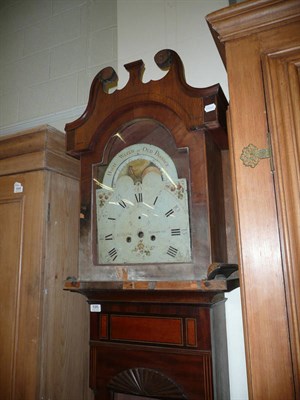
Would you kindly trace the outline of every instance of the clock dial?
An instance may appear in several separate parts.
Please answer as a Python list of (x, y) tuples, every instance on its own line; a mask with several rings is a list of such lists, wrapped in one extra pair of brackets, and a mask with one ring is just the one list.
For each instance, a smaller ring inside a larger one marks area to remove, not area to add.
[[(124, 161), (122, 154), (128, 154), (128, 149), (125, 149), (112, 160), (114, 173), (110, 174), (112, 168), (108, 167), (105, 182), (100, 189), (96, 189), (98, 263), (103, 264), (125, 264), (168, 263), (191, 262), (190, 232), (189, 221), (187, 187), (185, 179), (178, 179), (175, 166), (166, 153), (159, 149), (160, 158), (169, 162), (162, 167), (156, 158), (146, 157), (135, 154)], [(135, 145), (135, 153), (138, 149), (145, 149), (148, 145)], [(120, 164), (116, 165), (116, 157), (121, 160)], [(151, 146), (153, 151), (158, 149)]]

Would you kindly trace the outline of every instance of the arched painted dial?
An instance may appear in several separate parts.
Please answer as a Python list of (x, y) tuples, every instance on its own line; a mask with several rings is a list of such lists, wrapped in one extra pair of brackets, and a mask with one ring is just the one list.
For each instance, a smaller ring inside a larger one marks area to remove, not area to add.
[[(96, 190), (98, 264), (176, 263), (191, 261), (191, 250), (187, 188), (185, 179), (178, 179), (174, 164), (170, 166), (169, 172), (158, 164), (156, 159), (152, 160), (150, 157), (137, 158), (135, 153), (132, 158), (127, 157), (125, 161), (120, 153), (117, 158), (121, 161), (118, 167), (113, 159), (113, 168), (108, 167), (107, 171), (114, 171), (113, 178), (110, 182), (106, 177), (105, 183), (102, 188)], [(171, 160), (163, 151), (159, 150), (163, 160)], [(134, 149), (137, 153), (137, 144)], [(107, 183), (114, 184), (108, 187)], [(141, 145), (142, 150), (146, 145)]]

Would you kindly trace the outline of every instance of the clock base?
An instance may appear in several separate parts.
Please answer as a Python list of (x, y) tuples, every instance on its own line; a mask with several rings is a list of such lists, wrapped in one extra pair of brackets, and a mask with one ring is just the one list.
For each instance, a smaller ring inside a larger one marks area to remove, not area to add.
[(158, 399), (171, 399), (208, 400), (216, 398), (229, 399), (229, 383), (225, 315), (225, 299), (221, 293), (196, 291), (192, 297), (187, 291), (169, 290), (167, 298), (163, 296), (164, 291), (152, 291), (132, 290), (124, 290), (113, 293), (99, 290), (86, 293), (92, 310), (101, 310), (101, 312), (90, 312), (90, 385), (95, 394), (95, 399), (108, 400), (119, 398), (129, 400), (133, 396), (150, 397)]

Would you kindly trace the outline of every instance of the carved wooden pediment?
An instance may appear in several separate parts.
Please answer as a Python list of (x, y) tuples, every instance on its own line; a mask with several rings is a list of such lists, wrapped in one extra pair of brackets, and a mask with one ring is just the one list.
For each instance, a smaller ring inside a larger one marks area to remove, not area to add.
[(215, 140), (220, 148), (227, 148), (227, 136), (223, 134), (226, 123), (226, 115), (227, 101), (219, 84), (204, 88), (194, 88), (188, 85), (185, 80), (183, 64), (177, 53), (172, 50), (162, 50), (155, 55), (155, 62), (159, 68), (168, 72), (162, 79), (145, 83), (142, 82), (144, 67), (144, 61), (140, 60), (124, 65), (129, 74), (129, 80), (123, 89), (108, 93), (111, 87), (117, 86), (118, 76), (112, 67), (103, 68), (95, 77), (92, 83), (88, 103), (86, 109), (82, 116), (73, 122), (66, 124), (67, 142), (67, 153), (77, 156), (84, 152), (92, 150), (100, 131), (103, 138), (103, 131), (109, 136), (110, 126), (122, 116), (127, 120), (147, 115), (148, 106), (158, 105), (172, 111), (185, 123), (187, 130), (211, 130)]

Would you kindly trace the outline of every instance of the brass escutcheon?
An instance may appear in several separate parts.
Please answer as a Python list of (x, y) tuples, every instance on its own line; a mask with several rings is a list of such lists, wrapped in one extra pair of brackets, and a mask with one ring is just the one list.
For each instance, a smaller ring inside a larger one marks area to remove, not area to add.
[(248, 167), (255, 168), (261, 159), (271, 158), (271, 152), (269, 148), (265, 149), (258, 149), (257, 146), (253, 145), (254, 144), (249, 144), (249, 145), (243, 148), (240, 158), (243, 163), (244, 166)]

